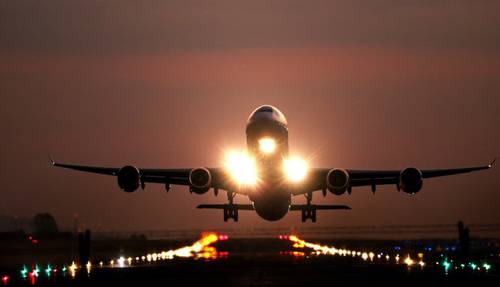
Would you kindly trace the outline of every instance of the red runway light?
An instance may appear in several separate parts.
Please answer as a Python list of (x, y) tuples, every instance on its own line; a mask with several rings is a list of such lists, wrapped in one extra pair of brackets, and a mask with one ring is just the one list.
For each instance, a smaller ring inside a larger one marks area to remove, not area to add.
[(10, 277), (6, 275), (7, 276), (3, 276), (2, 279), (2, 283), (5, 285), (9, 284), (8, 283), (8, 281)]
[(227, 240), (228, 238), (228, 236), (226, 235), (219, 235), (218, 240), (222, 240), (220, 241), (224, 240)]
[(31, 271), (33, 272), (28, 273), (31, 285), (35, 285), (36, 275), (35, 276), (35, 271)]

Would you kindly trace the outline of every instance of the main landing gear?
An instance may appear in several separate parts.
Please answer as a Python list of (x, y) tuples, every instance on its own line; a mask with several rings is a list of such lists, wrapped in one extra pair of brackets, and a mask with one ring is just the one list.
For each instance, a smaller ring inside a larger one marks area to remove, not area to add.
[(317, 210), (348, 210), (352, 208), (344, 205), (319, 205), (311, 204), (313, 193), (309, 192), (305, 194), (304, 193), (307, 203), (303, 205), (291, 205), (290, 210), (293, 211), (301, 211), (302, 222), (306, 222), (309, 218), (314, 224), (316, 221), (317, 215)]
[(312, 198), (313, 196), (312, 192), (309, 192), (305, 194), (304, 195), (307, 201), (307, 204), (302, 206), (301, 205), (302, 222), (306, 222), (310, 218), (313, 223), (316, 222), (316, 210), (315, 206), (311, 205)]
[(233, 202), (233, 201), (235, 194), (234, 192), (229, 192), (228, 190), (227, 195), (229, 203), (230, 204), (225, 205), (223, 209), (224, 222), (226, 222), (230, 219), (232, 219), (235, 221), (233, 222), (238, 222), (238, 208)]

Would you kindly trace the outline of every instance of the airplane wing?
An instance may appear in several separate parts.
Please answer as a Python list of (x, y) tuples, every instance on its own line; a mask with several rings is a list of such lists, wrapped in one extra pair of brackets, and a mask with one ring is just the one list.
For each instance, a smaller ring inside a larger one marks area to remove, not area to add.
[[(140, 174), (141, 184), (148, 183), (160, 183), (168, 185), (172, 184), (175, 185), (191, 186), (189, 179), (189, 175), (193, 168), (155, 169), (157, 168), (137, 168)], [(106, 175), (117, 176), (121, 168), (113, 167), (106, 167), (92, 166), (69, 164), (56, 162), (50, 158), (51, 163), (53, 166), (85, 172)], [(212, 178), (209, 188), (222, 189), (226, 190), (231, 187), (222, 168), (208, 168)], [(238, 190), (230, 189), (236, 191)]]
[[(403, 170), (367, 170), (345, 169), (348, 175), (349, 181), (349, 187), (347, 191), (350, 191), (352, 187), (371, 186), (373, 193), (378, 185), (397, 185), (399, 190), (400, 179)], [(428, 169), (420, 170), (422, 180), (423, 179), (446, 176), (473, 172), (488, 169), (492, 167), (496, 159), (487, 165), (445, 169)], [(307, 184), (307, 188), (293, 192), (294, 195), (301, 194), (318, 190), (325, 190), (328, 188), (327, 183), (327, 175), (331, 168), (317, 168), (310, 171), (310, 178)]]

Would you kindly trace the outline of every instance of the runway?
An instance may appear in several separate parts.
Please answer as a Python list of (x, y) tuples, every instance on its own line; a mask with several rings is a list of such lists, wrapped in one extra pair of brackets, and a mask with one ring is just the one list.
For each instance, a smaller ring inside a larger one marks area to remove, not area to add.
[(395, 246), (391, 243), (380, 241), (370, 243), (349, 241), (336, 242), (328, 239), (316, 240), (305, 240), (297, 235), (280, 235), (270, 238), (231, 238), (223, 234), (203, 233), (198, 241), (185, 244), (178, 242), (164, 243), (172, 248), (159, 249), (158, 243), (128, 244), (134, 248), (126, 248), (116, 254), (108, 255), (101, 253), (85, 264), (79, 264), (76, 258), (70, 262), (36, 263), (27, 263), (20, 267), (8, 267), (1, 271), (3, 285), (10, 286), (54, 286), (137, 285), (168, 284), (174, 286), (200, 284), (207, 286), (312, 286), (339, 284), (350, 286), (365, 284), (405, 285), (414, 286), (425, 284), (430, 282), (434, 285), (450, 286), (464, 283), (484, 286), (493, 285), (500, 283), (498, 275), (498, 254), (467, 262), (459, 260), (454, 252), (436, 252), (436, 248), (429, 249), (424, 244), (414, 248), (412, 244)]

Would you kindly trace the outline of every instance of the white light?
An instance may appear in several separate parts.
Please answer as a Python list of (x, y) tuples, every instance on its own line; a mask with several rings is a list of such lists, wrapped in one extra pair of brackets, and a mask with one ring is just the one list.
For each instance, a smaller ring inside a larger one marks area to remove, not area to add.
[(301, 159), (297, 158), (290, 158), (292, 159), (288, 159), (284, 160), (284, 169), (287, 179), (293, 182), (298, 182), (302, 181), (306, 177), (308, 170), (308, 166), (307, 162)]
[(119, 267), (123, 268), (124, 266), (125, 258), (123, 257), (121, 257), (117, 260)]
[(373, 251), (372, 253), (371, 251), (368, 255), (370, 259), (370, 261), (373, 261), (374, 255)]
[(365, 259), (365, 262), (368, 258), (368, 254), (365, 252), (363, 252), (361, 256), (364, 261)]
[(270, 154), (274, 152), (276, 147), (276, 144), (274, 139), (270, 138), (263, 138), (259, 140), (259, 147), (260, 151), (266, 154)]
[(414, 261), (411, 259), (409, 255), (408, 255), (404, 261), (405, 264), (409, 266), (413, 265)]
[(227, 152), (225, 160), (225, 164), (226, 168), (234, 180), (239, 184), (244, 185), (253, 185), (257, 183), (257, 173), (255, 163), (251, 157), (246, 154), (234, 152)]

